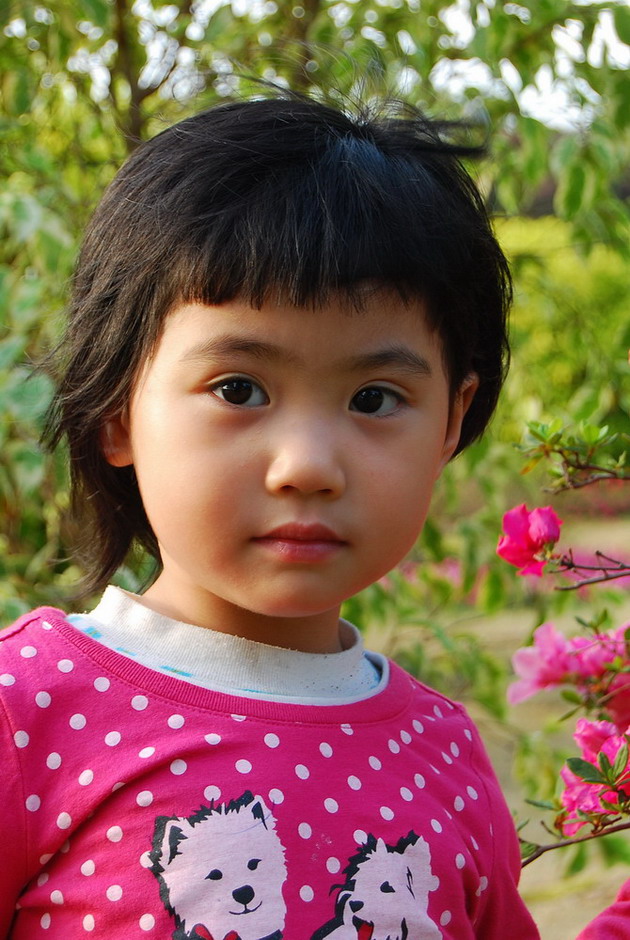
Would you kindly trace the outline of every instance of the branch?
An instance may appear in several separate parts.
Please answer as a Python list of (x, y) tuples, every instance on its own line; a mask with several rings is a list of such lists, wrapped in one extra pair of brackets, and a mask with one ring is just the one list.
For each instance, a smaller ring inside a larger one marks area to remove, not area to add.
[(591, 571), (600, 573), (593, 577), (577, 580), (573, 584), (556, 586), (555, 589), (559, 591), (566, 591), (575, 590), (583, 586), (610, 581), (623, 577), (630, 576), (630, 564), (610, 557), (597, 550), (595, 556), (608, 564), (589, 565), (575, 562), (572, 552), (562, 556), (558, 563), (559, 566), (556, 573), (565, 573), (570, 571), (583, 572)]
[[(557, 849), (597, 839), (610, 834), (630, 829), (630, 822), (610, 826), (606, 828), (581, 837), (561, 840), (555, 843), (537, 846), (535, 851), (522, 860), (521, 867), (523, 868), (547, 852)], [(524, 843), (527, 840), (519, 840)]]

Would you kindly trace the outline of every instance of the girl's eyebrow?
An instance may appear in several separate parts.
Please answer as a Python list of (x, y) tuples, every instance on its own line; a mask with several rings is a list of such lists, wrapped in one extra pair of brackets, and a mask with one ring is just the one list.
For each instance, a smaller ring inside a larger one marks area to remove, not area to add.
[[(301, 364), (300, 358), (285, 348), (275, 344), (245, 336), (226, 335), (202, 341), (195, 344), (185, 351), (180, 360), (182, 362), (206, 362), (215, 358), (237, 354), (244, 354), (260, 360), (273, 361), (282, 361), (294, 364)], [(393, 368), (400, 372), (429, 377), (433, 374), (428, 360), (405, 345), (392, 345), (385, 348), (349, 357), (339, 362), (339, 367), (343, 370), (354, 372), (377, 370), (383, 368)]]
[(271, 361), (283, 360), (288, 361), (297, 361), (297, 357), (281, 347), (277, 345), (249, 337), (228, 334), (196, 343), (184, 352), (180, 359), (181, 362), (204, 362), (220, 357), (238, 354), (244, 354), (259, 359)]
[(432, 375), (432, 369), (428, 360), (405, 345), (393, 345), (380, 350), (351, 357), (343, 362), (343, 366), (352, 371), (368, 371), (383, 368), (393, 368), (400, 372), (429, 377)]

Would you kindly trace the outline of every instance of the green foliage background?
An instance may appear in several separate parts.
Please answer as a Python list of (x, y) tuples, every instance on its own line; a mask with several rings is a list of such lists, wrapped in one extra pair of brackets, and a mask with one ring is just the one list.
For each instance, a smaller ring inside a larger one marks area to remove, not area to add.
[[(469, 121), (473, 137), (488, 139), (490, 158), (475, 172), (498, 217), (497, 231), (513, 263), (517, 290), (512, 325), (514, 365), (492, 431), (451, 465), (436, 495), (433, 512), (412, 558), (388, 579), (348, 603), (346, 614), (364, 626), (370, 643), (392, 653), (412, 671), (453, 696), (475, 701), (499, 722), (505, 720), (506, 664), (465, 624), (481, 616), (528, 605), (530, 630), (547, 617), (584, 603), (575, 596), (526, 588), (494, 553), (502, 514), (517, 502), (546, 503), (541, 473), (521, 476), (523, 461), (516, 448), (528, 420), (589, 421), (627, 432), (630, 401), (627, 378), (630, 155), (630, 10), (624, 0), (609, 3), (527, 0), (517, 3), (429, 0), (234, 0), (230, 2), (138, 0), (0, 0), (0, 623), (41, 602), (68, 606), (81, 571), (69, 557), (70, 541), (63, 519), (67, 501), (64, 455), (44, 456), (36, 444), (51, 389), (49, 378), (32, 369), (59, 336), (80, 233), (101, 192), (133, 146), (175, 120), (225, 97), (257, 90), (244, 76), (287, 84), (294, 89), (354, 100), (385, 93), (401, 96), (436, 115)], [(526, 108), (526, 93), (536, 89), (565, 96), (561, 120), (551, 127)], [(533, 793), (545, 778), (540, 750), (524, 741), (521, 765)], [(119, 583), (136, 589), (139, 571), (124, 569)], [(629, 506), (612, 501), (610, 511), (627, 513)], [(602, 600), (615, 605), (620, 593), (608, 592)]]

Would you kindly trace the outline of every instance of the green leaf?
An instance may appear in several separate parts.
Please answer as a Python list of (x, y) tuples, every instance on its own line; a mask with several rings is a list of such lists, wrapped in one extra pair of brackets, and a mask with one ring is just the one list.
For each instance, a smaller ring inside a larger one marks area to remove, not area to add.
[(615, 28), (619, 39), (626, 44), (630, 46), (630, 8), (623, 5), (615, 5), (613, 12)]
[(567, 765), (572, 772), (581, 779), (589, 783), (598, 783), (605, 784), (606, 781), (600, 770), (590, 763), (583, 759), (578, 757), (567, 758)]
[(612, 769), (613, 774), (615, 779), (618, 779), (625, 770), (627, 766), (629, 753), (628, 743), (626, 741), (619, 750), (615, 758)]

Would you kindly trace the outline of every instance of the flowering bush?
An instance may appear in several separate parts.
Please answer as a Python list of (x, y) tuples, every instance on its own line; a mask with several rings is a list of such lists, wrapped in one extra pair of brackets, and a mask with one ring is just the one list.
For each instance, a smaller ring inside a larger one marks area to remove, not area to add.
[[(569, 758), (559, 773), (564, 787), (556, 804), (555, 830), (562, 839), (550, 845), (523, 844), (526, 864), (550, 849), (630, 827), (630, 622), (602, 633), (601, 621), (583, 635), (567, 637), (547, 621), (535, 630), (532, 644), (516, 651), (512, 661), (516, 679), (508, 688), (508, 702), (516, 705), (543, 689), (560, 688), (576, 710), (581, 708), (596, 719), (579, 718), (574, 736), (581, 752), (580, 756)], [(520, 569), (519, 574), (541, 577), (548, 564), (550, 572), (570, 574), (574, 580), (561, 590), (627, 576), (630, 572), (628, 564), (598, 552), (590, 561), (576, 561), (571, 550), (563, 553), (555, 551), (562, 522), (550, 506), (530, 510), (523, 503), (503, 515), (503, 533), (497, 545), (497, 555)]]

